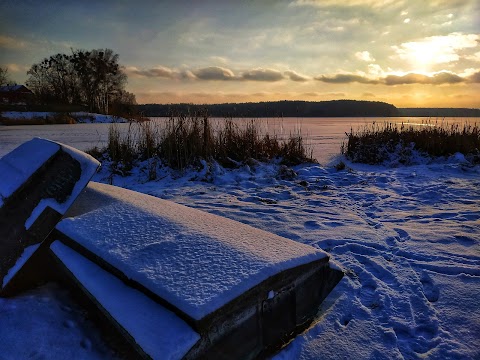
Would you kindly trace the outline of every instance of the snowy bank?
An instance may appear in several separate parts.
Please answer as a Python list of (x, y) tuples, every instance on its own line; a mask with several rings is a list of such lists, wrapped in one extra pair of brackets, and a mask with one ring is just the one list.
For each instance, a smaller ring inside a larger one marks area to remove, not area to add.
[[(114, 184), (230, 218), (276, 234), (326, 251), (345, 269), (347, 274), (322, 305), (317, 322), (278, 354), (274, 359), (478, 359), (480, 355), (480, 304), (480, 166), (472, 166), (459, 157), (440, 162), (433, 161), (413, 166), (384, 167), (352, 164), (344, 160), (347, 168), (343, 171), (318, 165), (300, 166), (293, 169), (298, 175), (290, 180), (278, 178), (278, 168), (268, 165), (229, 170), (214, 166), (201, 171), (178, 173), (159, 168), (158, 180), (149, 182), (145, 171), (139, 168), (126, 178), (110, 176), (105, 166), (94, 180)], [(0, 299), (0, 347), (5, 358), (25, 358), (33, 354), (50, 358), (93, 359), (112, 357), (89, 323), (60, 290), (48, 286), (12, 299)], [(54, 343), (46, 339), (60, 339)]]
[(24, 112), (20, 111), (5, 111), (0, 113), (0, 120), (9, 125), (22, 124), (26, 124), (33, 123), (31, 124), (50, 123), (124, 123), (129, 121), (125, 118), (116, 116), (85, 112), (60, 113), (56, 112), (36, 112), (28, 111)]
[(275, 358), (280, 359), (372, 359), (475, 359), (479, 357), (480, 307), (478, 302), (480, 283), (480, 165), (473, 166), (458, 155), (444, 160), (430, 161), (414, 166), (377, 166), (353, 164), (343, 159), (347, 169), (341, 171), (316, 165), (294, 167), (297, 176), (291, 180), (280, 179), (276, 166), (270, 165), (228, 170), (214, 166), (205, 170), (180, 173), (159, 170), (159, 180), (149, 182), (141, 168), (129, 177), (106, 177), (106, 173), (97, 174), (95, 179), (119, 185), (237, 220), (299, 242), (309, 244), (326, 251), (346, 270), (346, 276), (322, 305), (319, 322), (302, 336), (298, 337)]

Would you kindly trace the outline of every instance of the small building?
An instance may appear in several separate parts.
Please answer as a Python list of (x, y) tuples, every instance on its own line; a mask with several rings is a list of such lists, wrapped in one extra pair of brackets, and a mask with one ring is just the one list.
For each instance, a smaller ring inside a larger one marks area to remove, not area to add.
[(17, 105), (25, 105), (31, 102), (34, 95), (32, 91), (23, 85), (8, 85), (6, 86), (0, 86), (0, 104)]

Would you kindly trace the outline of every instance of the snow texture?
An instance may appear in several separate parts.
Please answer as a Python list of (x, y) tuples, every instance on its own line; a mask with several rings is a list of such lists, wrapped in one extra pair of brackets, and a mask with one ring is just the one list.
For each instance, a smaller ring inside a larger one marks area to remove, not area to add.
[[(322, 304), (318, 322), (299, 336), (276, 356), (275, 360), (358, 359), (442, 359), (480, 359), (480, 166), (472, 166), (458, 155), (444, 160), (429, 160), (414, 166), (367, 166), (350, 163), (338, 155), (340, 145), (347, 132), (358, 123), (371, 123), (372, 119), (285, 119), (283, 123), (294, 122), (300, 123), (305, 138), (315, 145), (314, 154), (324, 166), (308, 165), (293, 168), (298, 176), (290, 181), (278, 178), (278, 167), (271, 165), (246, 166), (235, 170), (226, 170), (215, 164), (207, 164), (203, 170), (180, 173), (157, 167), (158, 181), (148, 181), (148, 162), (140, 164), (129, 177), (110, 176), (107, 163), (95, 177), (96, 181), (108, 182), (233, 219), (327, 251), (347, 274)], [(91, 359), (108, 358), (99, 342), (100, 337), (74, 308), (73, 301), (56, 289), (47, 286), (11, 299), (0, 299), (0, 359), (48, 358), (59, 359)], [(31, 126), (0, 133), (0, 154), (4, 154), (31, 137), (32, 132), (83, 148), (96, 145), (99, 131), (107, 138), (108, 128), (101, 124), (65, 126)], [(347, 165), (346, 171), (336, 171), (332, 166), (342, 161)], [(84, 347), (86, 337), (92, 344), (88, 352)], [(388, 118), (387, 122), (407, 120)]]
[[(457, 154), (447, 159), (429, 160), (414, 166), (371, 166), (351, 163), (341, 157), (331, 163), (345, 162), (346, 170), (338, 171), (332, 166), (306, 165), (293, 168), (298, 175), (294, 180), (283, 180), (278, 177), (278, 166), (260, 164), (227, 171), (216, 164), (206, 164), (206, 168), (181, 174), (158, 168), (159, 180), (148, 183), (142, 165), (129, 177), (107, 178), (116, 184), (236, 220), (327, 251), (332, 258), (329, 263), (338, 263), (347, 274), (322, 304), (319, 322), (284, 349), (275, 359), (464, 359), (480, 359), (480, 303), (480, 165), (473, 166)], [(107, 182), (106, 173), (98, 173), (94, 179)]]
[(94, 113), (84, 112), (76, 112), (72, 113), (72, 115), (77, 121), (79, 123), (123, 123), (128, 122), (128, 120), (122, 117), (115, 116), (111, 115), (107, 115)]
[(78, 307), (67, 291), (54, 284), (48, 284), (12, 298), (0, 298), (0, 360), (33, 359), (38, 360), (46, 359), (95, 360), (107, 360), (120, 359), (102, 340), (99, 332), (90, 321), (86, 319), (84, 310)]
[(52, 142), (37, 138), (35, 138), (30, 141), (24, 143), (11, 152), (7, 154), (0, 159), (0, 174), (2, 174), (2, 178), (0, 182), (0, 207), (3, 206), (3, 200), (10, 196), (37, 170), (60, 149), (60, 145)]
[(59, 203), (52, 198), (42, 199), (32, 212), (31, 216), (26, 221), (25, 226), (27, 230), (31, 227), (40, 214), (44, 211), (47, 206), (55, 210), (61, 214), (65, 213), (88, 183), (97, 170), (100, 165), (100, 163), (92, 157), (85, 153), (63, 144), (59, 144), (63, 150), (79, 162), (81, 167), (81, 176), (75, 185), (71, 193), (65, 202)]
[(100, 163), (92, 157), (85, 153), (66, 145), (39, 138), (34, 138), (18, 147), (0, 159), (0, 173), (2, 173), (2, 180), (0, 183), (0, 206), (4, 205), (2, 201), (10, 196), (36, 171), (49, 159), (61, 149), (79, 162), (81, 167), (81, 178), (77, 181), (71, 194), (65, 202), (60, 204), (52, 199), (43, 199), (26, 222), (27, 230), (48, 205), (62, 214), (67, 210), (95, 173), (100, 165)]
[(46, 118), (50, 116), (55, 115), (55, 112), (35, 112), (31, 111), (27, 112), (17, 111), (3, 111), (5, 112), (1, 112), (1, 116), (5, 118), (12, 119), (23, 119), (42, 118)]
[(73, 274), (76, 278), (101, 305), (134, 339), (139, 346), (153, 359), (181, 359), (200, 338), (198, 334), (172, 312), (167, 310), (140, 292), (129, 287), (117, 278), (99, 267), (76, 252), (56, 240), (50, 247), (55, 254)]
[(25, 248), (22, 254), (17, 260), (15, 264), (12, 268), (10, 268), (8, 272), (3, 279), (2, 289), (3, 288), (4, 288), (13, 277), (22, 267), (28, 260), (31, 256), (38, 248), (40, 245), (38, 244), (34, 244), (36, 245), (32, 245)]
[(199, 320), (268, 278), (284, 270), (327, 257), (325, 252), (240, 223), (150, 196), (103, 184), (92, 183), (88, 186), (101, 196), (107, 196), (112, 200), (108, 202), (100, 201), (104, 206), (78, 217), (64, 219), (57, 225), (58, 229), (127, 275), (193, 318)]

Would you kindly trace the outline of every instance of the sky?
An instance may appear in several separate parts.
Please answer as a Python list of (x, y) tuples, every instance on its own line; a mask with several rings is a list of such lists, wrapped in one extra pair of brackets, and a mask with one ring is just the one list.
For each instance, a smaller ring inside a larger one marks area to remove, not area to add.
[(98, 1), (42, 0), (0, 0), (0, 67), (7, 67), (10, 77), (20, 85), (28, 79), (27, 72), (33, 64), (57, 53), (71, 53), (72, 49), (94, 49), (109, 48), (119, 55), (119, 61), (128, 76), (126, 90), (135, 94), (138, 103), (201, 103), (252, 102), (279, 100), (298, 100), (317, 101), (343, 99), (384, 101), (399, 107), (461, 107), (480, 108), (480, 0), (290, 0), (198, 1), (108, 0)]

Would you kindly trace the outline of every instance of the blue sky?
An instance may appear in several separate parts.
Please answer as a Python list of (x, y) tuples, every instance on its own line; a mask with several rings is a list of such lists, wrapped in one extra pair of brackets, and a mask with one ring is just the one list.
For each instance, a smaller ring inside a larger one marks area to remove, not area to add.
[(18, 83), (25, 83), (30, 66), (55, 53), (68, 53), (73, 49), (110, 48), (120, 55), (120, 61), (128, 75), (127, 90), (135, 94), (139, 103), (160, 103), (183, 102), (204, 103), (258, 101), (297, 99), (316, 101), (342, 98), (386, 101), (400, 107), (413, 106), (480, 107), (480, 2), (476, 0), (442, 0), (420, 1), (396, 0), (362, 0), (210, 1), (67, 1), (22, 1), (0, 0), (0, 66), (8, 67), (10, 76)]

